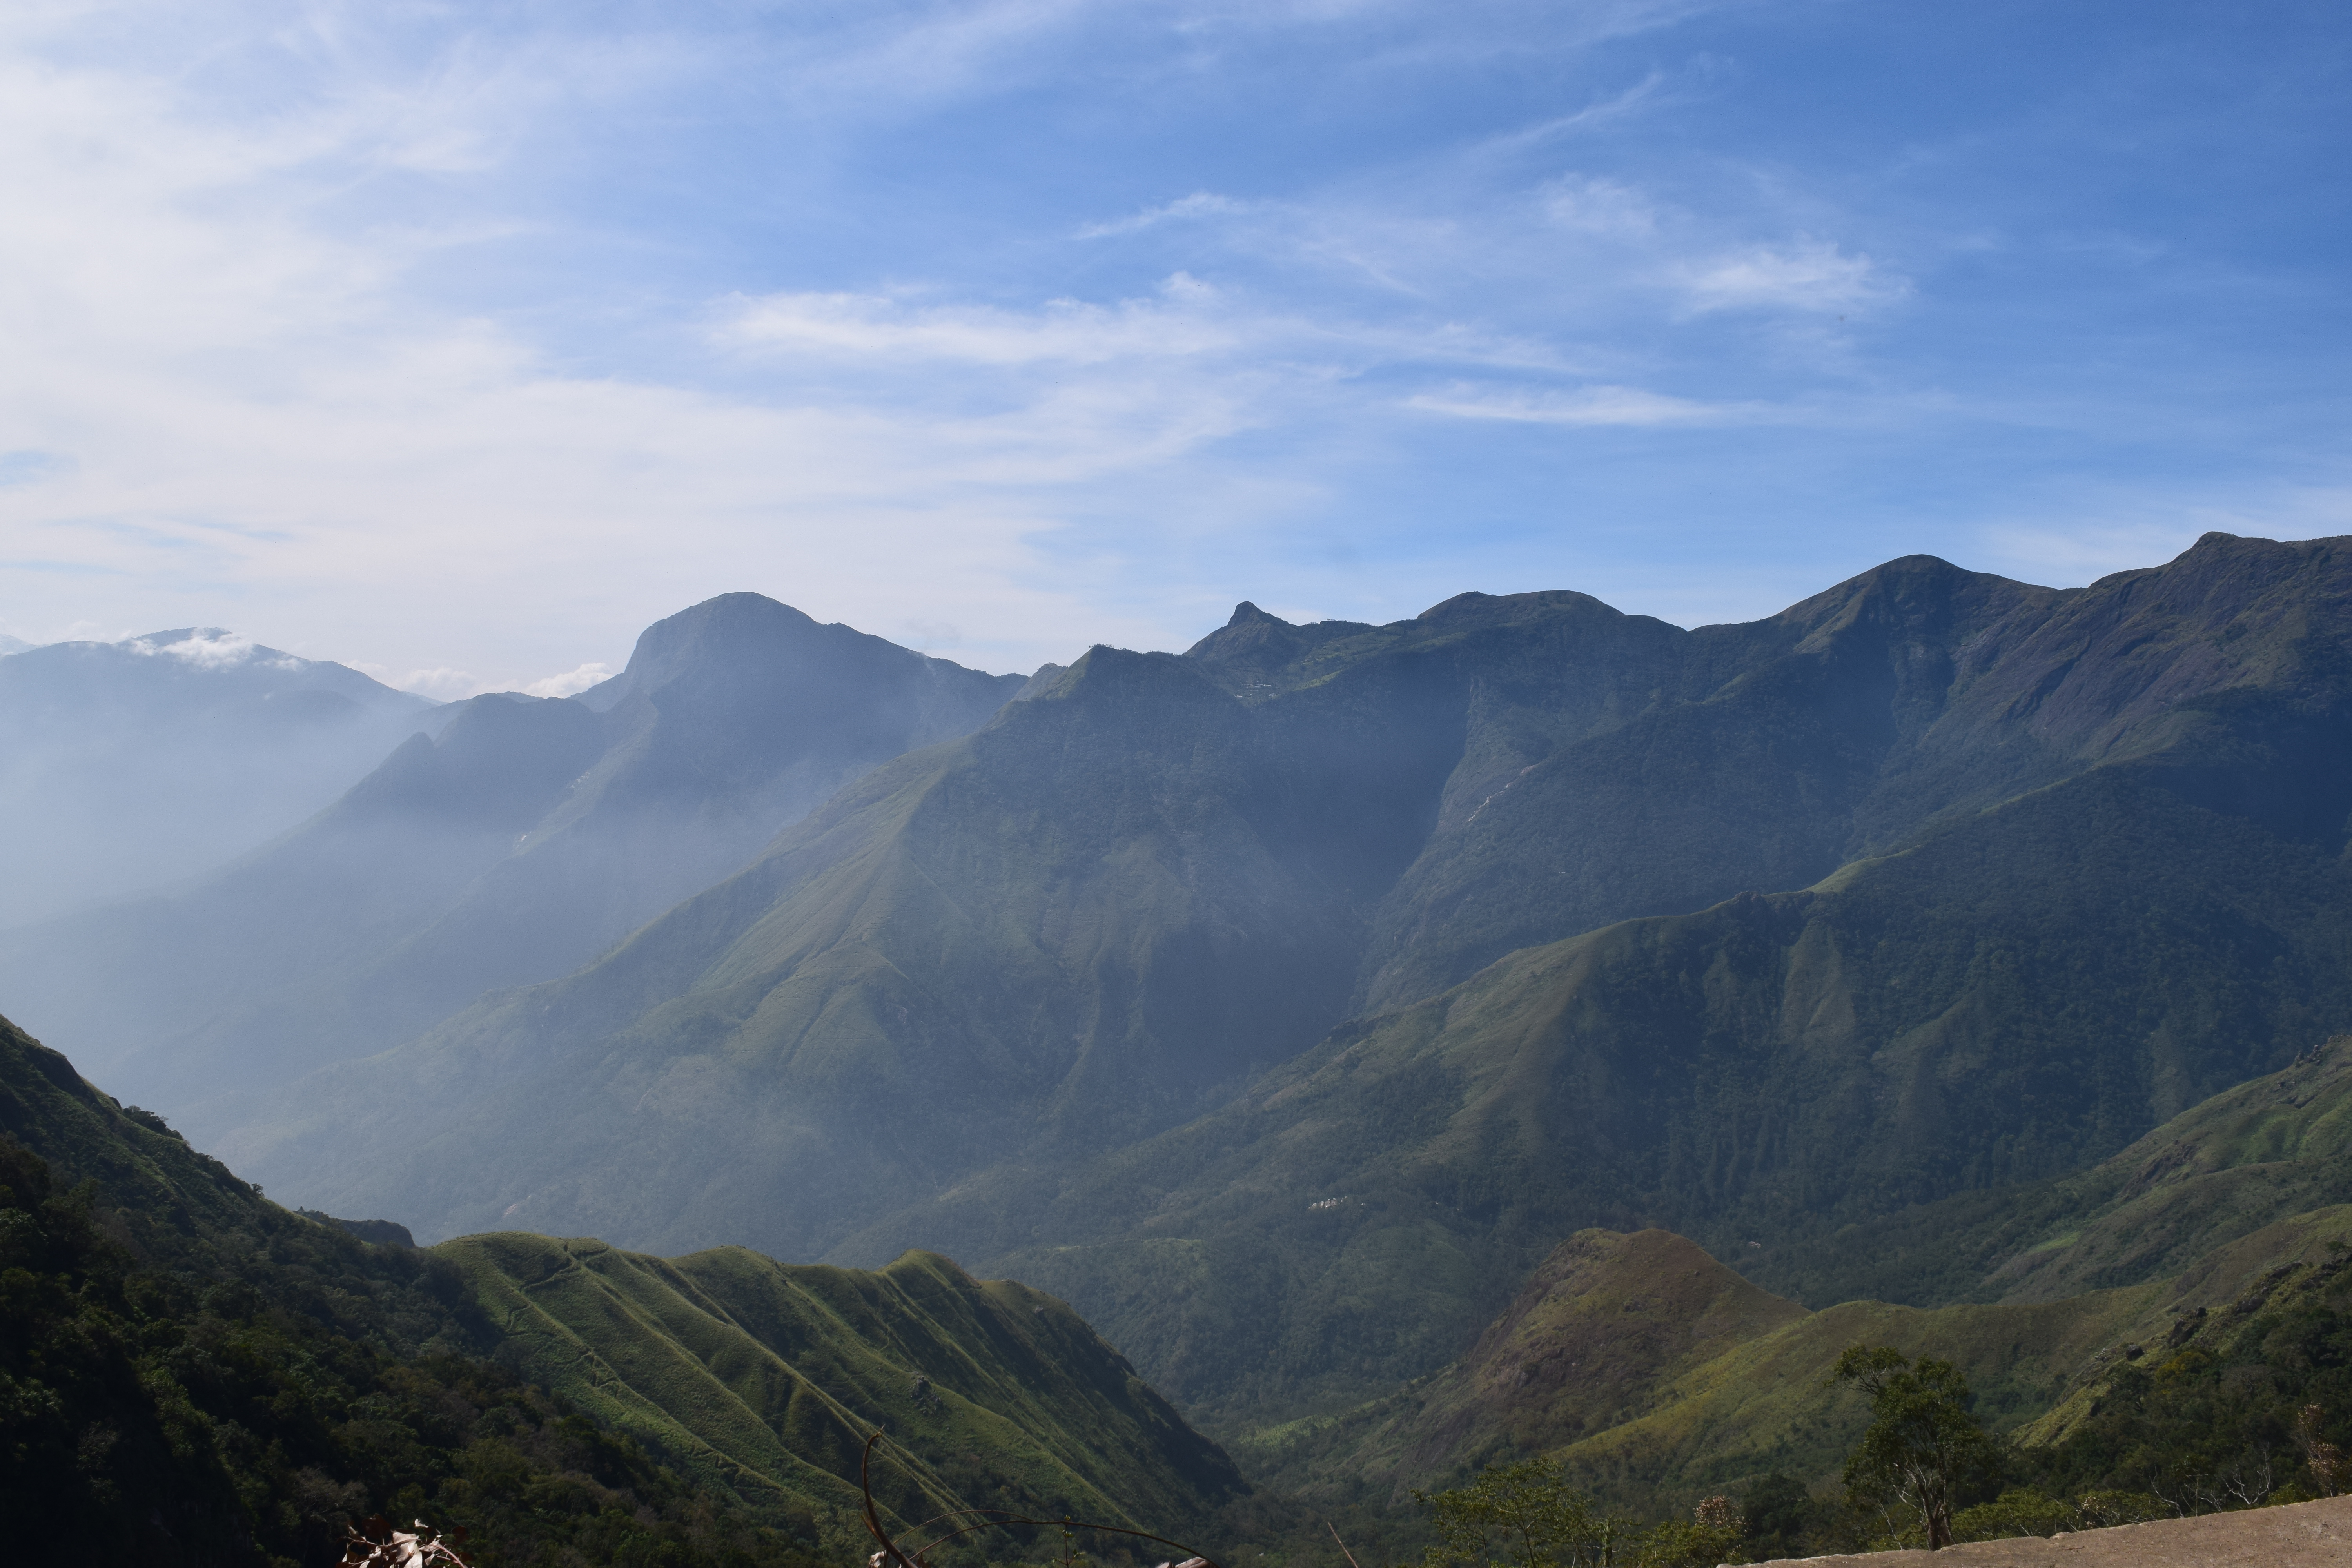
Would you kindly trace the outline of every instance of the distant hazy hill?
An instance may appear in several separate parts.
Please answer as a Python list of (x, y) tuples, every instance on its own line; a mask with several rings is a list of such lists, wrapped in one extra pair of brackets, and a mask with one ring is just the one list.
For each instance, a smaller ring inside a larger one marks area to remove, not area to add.
[[(904, 757), (851, 785), (735, 877), (686, 901), (575, 977), (485, 1001), (414, 1044), (255, 1106), (228, 1146), (260, 1173), (326, 1205), (394, 1213), (430, 1234), (519, 1222), (672, 1248), (737, 1237), (786, 1254), (874, 1262), (917, 1244), (1046, 1269), (1159, 1378), (1209, 1406), (1338, 1396), (1441, 1363), (1558, 1238), (1591, 1223), (1659, 1221), (1727, 1246), (2076, 1168), (2210, 1093), (2284, 1062), (2352, 1011), (2344, 824), (2352, 808), (2352, 561), (2342, 541), (2284, 545), (2212, 534), (2173, 563), (2069, 591), (2031, 588), (1918, 557), (1889, 563), (1759, 624), (1682, 631), (1569, 594), (1459, 597), (1394, 626), (1289, 626), (1248, 607), (1183, 658), (1099, 648), (970, 738)], [(353, 1147), (355, 1108), (421, 1092), (432, 1132)]]
[(865, 1436), (889, 1430), (876, 1491), (901, 1525), (968, 1505), (1080, 1514), (1163, 1532), (1192, 1526), (1248, 1490), (1222, 1451), (1190, 1428), (1059, 1300), (1013, 1283), (975, 1281), (940, 1258), (914, 1255), (880, 1272), (782, 1266), (738, 1248), (671, 1261), (624, 1254), (592, 1241), (490, 1234), (425, 1251), (376, 1245), (278, 1207), (145, 1112), (125, 1110), (78, 1077), (70, 1062), (0, 1019), (0, 1259), (13, 1285), (0, 1299), (0, 1365), (14, 1394), (0, 1420), (13, 1458), (0, 1480), (18, 1544), (52, 1561), (261, 1563), (252, 1538), (283, 1559), (324, 1560), (341, 1520), (395, 1506), (475, 1529), (484, 1561), (633, 1561), (803, 1568), (862, 1553), (856, 1478)]
[(192, 877), (256, 846), (326, 805), (405, 737), (428, 726), (431, 700), (389, 689), (342, 665), (303, 659), (214, 628), (183, 628), (113, 643), (68, 642), (8, 653), (0, 659), (0, 926), (18, 924)]
[(0, 978), (32, 1026), (67, 1041), (131, 1094), (171, 1111), (201, 1137), (213, 1120), (195, 1103), (404, 1039), (487, 991), (565, 974), (670, 905), (735, 870), (781, 827), (880, 761), (976, 727), (1024, 685), (1022, 677), (984, 675), (803, 614), (757, 595), (715, 598), (647, 628), (624, 673), (572, 700), (491, 694), (457, 705), (437, 737), (415, 736), (310, 823), (184, 891), (0, 938)]

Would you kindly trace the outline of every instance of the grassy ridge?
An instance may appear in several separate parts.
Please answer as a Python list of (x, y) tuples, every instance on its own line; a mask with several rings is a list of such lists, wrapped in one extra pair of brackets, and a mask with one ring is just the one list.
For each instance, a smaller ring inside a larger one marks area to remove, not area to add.
[(2352, 1245), (2352, 1208), (2338, 1206), (2283, 1221), (2215, 1250), (2177, 1279), (2034, 1304), (1953, 1306), (1930, 1310), (1855, 1301), (1812, 1314), (1687, 1373), (1660, 1392), (1661, 1410), (1563, 1449), (1559, 1457), (1606, 1489), (1698, 1494), (1777, 1470), (1826, 1481), (1866, 1425), (1867, 1412), (1827, 1375), (1843, 1348), (1854, 1342), (1888, 1343), (1907, 1353), (1953, 1359), (1969, 1374), (1990, 1426), (2032, 1446), (2059, 1442), (2095, 1407), (2118, 1371), (2210, 1322), (2216, 1350), (2261, 1312), (2340, 1295), (2346, 1284), (2339, 1260)]
[(344, 1523), (383, 1510), (472, 1528), (482, 1568), (656, 1562), (680, 1568), (814, 1568), (815, 1520), (759, 1513), (695, 1488), (649, 1452), (490, 1360), (497, 1336), (470, 1307), (464, 1275), (446, 1261), (405, 1247), (381, 1247), (278, 1207), (145, 1112), (122, 1108), (79, 1079), (68, 1062), (0, 1019), (0, 1521), (15, 1547), (43, 1562), (292, 1568), (333, 1558)]
[(800, 1568), (865, 1552), (854, 1518), (859, 1444), (879, 1424), (896, 1442), (877, 1479), (884, 1503), (909, 1521), (968, 1505), (1131, 1521), (1165, 1531), (1245, 1501), (1247, 1489), (1222, 1451), (1194, 1432), (1065, 1305), (1023, 1286), (973, 1281), (942, 1258), (913, 1255), (883, 1272), (779, 1265), (739, 1247), (669, 1262), (529, 1235), (474, 1237), (429, 1250), (363, 1242), (340, 1226), (283, 1210), (144, 1111), (124, 1109), (81, 1079), (69, 1062), (0, 1020), (0, 1521), (58, 1561), (286, 1564), (330, 1555), (341, 1521), (385, 1509), (474, 1527), (484, 1565), (657, 1563), (677, 1568)]
[(880, 1272), (782, 1265), (739, 1247), (666, 1260), (625, 1253), (596, 1242), (503, 1234), (457, 1239), (434, 1249), (459, 1268), (500, 1333), (502, 1353), (574, 1403), (667, 1453), (698, 1478), (766, 1510), (855, 1508), (863, 1440), (878, 1428), (894, 1440), (877, 1492), (907, 1522), (975, 1504), (1163, 1528), (1201, 1518), (1246, 1489), (1223, 1453), (1193, 1432), (1061, 1302), (1012, 1282), (978, 1283), (938, 1256), (911, 1254)]

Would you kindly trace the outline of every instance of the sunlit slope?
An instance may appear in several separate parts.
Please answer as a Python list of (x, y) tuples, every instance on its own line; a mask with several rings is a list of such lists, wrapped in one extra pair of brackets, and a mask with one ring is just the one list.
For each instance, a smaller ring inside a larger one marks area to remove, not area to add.
[(1391, 1492), (1462, 1469), (1556, 1447), (1646, 1414), (1678, 1375), (1805, 1315), (1802, 1308), (1753, 1286), (1683, 1237), (1654, 1229), (1628, 1234), (1591, 1228), (1564, 1241), (1532, 1274), (1461, 1360), (1397, 1394), (1335, 1417), (1310, 1417), (1244, 1434), (1240, 1451), (1255, 1472), (1293, 1487), (1360, 1482)]
[[(1988, 1420), (2028, 1441), (2054, 1441), (2092, 1405), (2114, 1366), (2194, 1345), (2221, 1354), (2263, 1313), (2342, 1293), (2352, 1239), (2352, 1208), (2343, 1205), (2352, 1039), (2337, 1039), (2290, 1067), (2195, 1105), (2113, 1159), (2070, 1178), (1969, 1198), (1980, 1209), (2005, 1199), (2011, 1209), (1993, 1221), (1939, 1205), (1906, 1215), (1900, 1238), (1924, 1252), (1946, 1245), (1964, 1269), (1994, 1259), (1987, 1288), (2011, 1287), (2011, 1300), (1928, 1310), (1859, 1299), (1812, 1314), (1757, 1287), (1684, 1238), (1663, 1231), (1580, 1233), (1555, 1249), (1461, 1360), (1395, 1394), (1344, 1413), (1237, 1433), (1246, 1461), (1288, 1486), (1393, 1490), (1529, 1453), (1559, 1450), (1618, 1495), (1727, 1485), (1771, 1469), (1826, 1477), (1859, 1432), (1861, 1403), (1832, 1394), (1826, 1369), (1844, 1344), (1865, 1341), (1955, 1359), (1968, 1371)], [(1854, 1229), (1814, 1245), (1816, 1254), (1866, 1259), (1890, 1241), (1891, 1227)]]
[(2282, 1069), (2215, 1095), (2088, 1170), (2037, 1184), (1963, 1194), (1831, 1234), (1762, 1250), (1741, 1264), (1755, 1278), (1818, 1300), (1865, 1294), (1925, 1305), (1949, 1300), (2042, 1300), (2084, 1290), (2163, 1278), (2215, 1246), (2298, 1213), (2352, 1200), (2352, 1036), (2337, 1036)]
[(949, 1194), (927, 1211), (938, 1230), (990, 1226), (1010, 1212), (1057, 1244), (1010, 1247), (989, 1263), (1063, 1293), (1129, 1350), (1158, 1386), (1205, 1411), (1268, 1414), (1363, 1398), (1453, 1356), (1557, 1239), (1584, 1226), (1665, 1225), (1731, 1258), (1944, 1196), (2090, 1164), (2188, 1106), (2295, 1054), (2352, 1012), (2352, 890), (2341, 862), (2181, 800), (2146, 767), (2113, 766), (1968, 819), (1906, 853), (1854, 866), (1812, 892), (1742, 898), (1695, 915), (1629, 922), (1504, 960), (1444, 996), (1347, 1027), (1222, 1110), (1053, 1186), (1008, 1173)]
[(2210, 1250), (2170, 1279), (2034, 1303), (1964, 1305), (1926, 1310), (1861, 1300), (1811, 1312), (1761, 1291), (1683, 1238), (1663, 1232), (1582, 1232), (1561, 1245), (1463, 1359), (1390, 1395), (1330, 1416), (1304, 1418), (1237, 1435), (1238, 1451), (1267, 1479), (1311, 1496), (1402, 1496), (1501, 1462), (1549, 1452), (1606, 1499), (1655, 1508), (1737, 1487), (1775, 1470), (1830, 1484), (1869, 1419), (1866, 1402), (1835, 1384), (1831, 1371), (1845, 1347), (1864, 1342), (1957, 1362), (1975, 1390), (1979, 1416), (2023, 1443), (2054, 1441), (2094, 1405), (2118, 1366), (2157, 1367), (2184, 1345), (2225, 1355), (2269, 1313), (2343, 1296), (2352, 1240), (2352, 1208), (2335, 1205), (2264, 1226)]
[(1444, 1481), (1490, 1463), (1555, 1452), (1608, 1497), (1633, 1500), (1748, 1479), (1777, 1468), (1812, 1479), (1832, 1472), (1867, 1419), (1866, 1408), (1832, 1384), (1829, 1371), (1843, 1347), (1859, 1341), (1954, 1358), (1969, 1373), (1983, 1416), (2003, 1430), (2043, 1413), (2075, 1376), (2156, 1307), (2159, 1290), (2110, 1292), (2034, 1308), (1958, 1308), (1929, 1311), (1858, 1301), (1811, 1313), (1756, 1289), (1684, 1238), (1655, 1230), (1626, 1236), (1590, 1230), (1565, 1241), (1466, 1357), (1395, 1394), (1336, 1416), (1248, 1434), (1243, 1450), (1288, 1483), (1317, 1491), (1363, 1484), (1389, 1496)]
[(976, 1282), (939, 1257), (913, 1253), (880, 1272), (784, 1266), (742, 1248), (723, 1248), (670, 1261), (622, 1252), (599, 1243), (507, 1233), (463, 1238), (434, 1249), (457, 1266), (501, 1336), (501, 1353), (534, 1378), (746, 1501), (769, 1511), (857, 1506), (859, 1461), (866, 1436), (887, 1430), (893, 1458), (877, 1469), (877, 1492), (910, 1523), (960, 1507), (990, 1506), (1170, 1528), (1202, 1515), (1244, 1489), (1224, 1454), (1192, 1430), (1061, 1302), (1012, 1282)]
[(2352, 1245), (2352, 1208), (2337, 1206), (2282, 1221), (2216, 1250), (2172, 1279), (2031, 1304), (1956, 1306), (1925, 1310), (1867, 1301), (1843, 1304), (1809, 1316), (1696, 1368), (1661, 1390), (1656, 1412), (1559, 1450), (1559, 1457), (1598, 1484), (1626, 1493), (1651, 1487), (1696, 1493), (1778, 1469), (1822, 1481), (1831, 1479), (1868, 1421), (1865, 1403), (1832, 1384), (1831, 1370), (1844, 1346), (1863, 1342), (1954, 1360), (1969, 1378), (1988, 1424), (2023, 1441), (2049, 1441), (2063, 1435), (2070, 1414), (2087, 1408), (2122, 1358), (2157, 1355), (2191, 1340), (2209, 1350), (2226, 1349), (2261, 1310), (2341, 1295), (2345, 1253)]

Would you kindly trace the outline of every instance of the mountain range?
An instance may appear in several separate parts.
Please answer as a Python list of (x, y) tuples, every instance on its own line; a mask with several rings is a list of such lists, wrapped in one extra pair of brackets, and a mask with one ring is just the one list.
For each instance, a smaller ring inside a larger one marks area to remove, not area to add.
[[(208, 879), (0, 936), (0, 996), (247, 1174), (322, 1211), (392, 1215), (429, 1240), (517, 1229), (600, 1243), (446, 1243), (496, 1270), (688, 1322), (668, 1302), (809, 1299), (790, 1268), (939, 1270), (940, 1255), (1066, 1300), (1185, 1417), (1301, 1485), (1392, 1489), (1528, 1447), (1570, 1455), (1609, 1485), (1713, 1485), (1774, 1462), (1818, 1468), (1837, 1423), (1754, 1391), (1814, 1365), (1849, 1331), (1980, 1346), (2031, 1321), (2037, 1361), (1980, 1363), (2004, 1421), (2035, 1421), (2096, 1381), (2095, 1358), (2195, 1291), (2284, 1268), (2326, 1298), (2342, 1146), (2328, 1123), (2284, 1155), (2280, 1117), (2230, 1109), (2290, 1080), (2352, 1016), (2352, 540), (2278, 542), (2210, 533), (2171, 563), (2053, 590), (1906, 556), (1752, 624), (1682, 629), (1570, 593), (1458, 595), (1394, 625), (1288, 624), (1249, 605), (1182, 655), (1098, 647), (1030, 678), (971, 672), (739, 594), (649, 628), (624, 676), (575, 700), (473, 699), (306, 823)], [(1656, 1331), (1608, 1342), (1623, 1387), (1548, 1395), (1543, 1415), (1481, 1404), (1523, 1331), (1621, 1297)], [(2159, 1132), (2182, 1163), (2142, 1175)]]
[(236, 1094), (337, 1058), (363, 1055), (416, 1033), (483, 993), (567, 973), (664, 910), (740, 867), (779, 829), (877, 762), (976, 727), (1024, 685), (1021, 677), (989, 677), (796, 612), (756, 595), (727, 595), (648, 627), (622, 673), (572, 700), (490, 693), (440, 714), (437, 734), (413, 733), (331, 805), (262, 847), (184, 889), (0, 935), (0, 987), (33, 1027), (75, 1043), (85, 1058), (140, 1099), (177, 1109), (201, 1098)]
[[(2285, 1063), (2350, 1015), (2346, 552), (2210, 536), (2172, 564), (2057, 592), (1910, 558), (1875, 570), (1761, 623), (1685, 632), (1566, 594), (1456, 598), (1394, 626), (1288, 626), (1248, 607), (1183, 657), (1097, 648), (969, 736), (906, 753), (850, 784), (729, 879), (677, 905), (572, 976), (485, 998), (389, 1053), (327, 1068), (202, 1127), (239, 1164), (332, 1206), (398, 1213), (434, 1236), (516, 1223), (671, 1251), (736, 1239), (776, 1254), (876, 1263), (913, 1244), (1045, 1270), (1191, 1409), (1351, 1399), (1444, 1358), (1559, 1237), (1592, 1224), (1664, 1224), (1726, 1250), (2093, 1163), (2203, 1097)], [(357, 1110), (398, 1094), (430, 1110), (431, 1134), (352, 1138)], [(1241, 1334), (1202, 1271), (1252, 1302)], [(1247, 1347), (1288, 1334), (1317, 1349), (1303, 1361)], [(1156, 1329), (1121, 1315), (1128, 1295), (1150, 1302)]]

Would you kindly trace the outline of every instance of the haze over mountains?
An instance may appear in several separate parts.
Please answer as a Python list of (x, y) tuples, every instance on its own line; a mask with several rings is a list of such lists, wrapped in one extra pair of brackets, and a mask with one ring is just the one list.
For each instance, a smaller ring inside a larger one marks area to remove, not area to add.
[(434, 701), (391, 689), (338, 663), (307, 660), (212, 627), (163, 631), (115, 643), (74, 641), (33, 647), (0, 644), (0, 806), (15, 827), (0, 836), (0, 926), (18, 925), (207, 872), (328, 805), (406, 735), (434, 727)]
[(652, 916), (740, 867), (777, 830), (878, 761), (976, 726), (1024, 684), (1021, 677), (988, 677), (806, 616), (755, 595), (726, 595), (647, 628), (624, 672), (572, 700), (491, 694), (453, 705), (436, 735), (412, 734), (329, 809), (236, 863), (184, 890), (0, 938), (0, 984), (38, 1029), (81, 1044), (85, 1058), (135, 1095), (173, 1108), (405, 1038), (487, 990), (550, 978), (572, 970)]
[[(268, 1182), (409, 1217), (432, 1234), (522, 1221), (663, 1248), (736, 1238), (789, 1256), (887, 1257), (918, 1232), (965, 1257), (1079, 1237), (1043, 1196), (1073, 1181), (1061, 1168), (1211, 1114), (1193, 1135), (1224, 1145), (1255, 1098), (1219, 1111), (1253, 1073), (1285, 1063), (1285, 1080), (1399, 1039), (1400, 1096), (1443, 1147), (1478, 1151), (1448, 1192), (1545, 1193), (1538, 1232), (1648, 1213), (1695, 1231), (1874, 1210), (2093, 1160), (2204, 1095), (2286, 1059), (2345, 1005), (2344, 558), (2337, 548), (2210, 538), (2173, 564), (2068, 592), (2036, 589), (1917, 559), (1890, 563), (1762, 623), (1684, 632), (1570, 595), (1456, 598), (1399, 626), (1287, 627), (1248, 608), (1184, 657), (1100, 649), (970, 737), (901, 756), (781, 836), (751, 868), (664, 915), (576, 976), (478, 1004), (396, 1053), (310, 1081), (205, 1131)], [(393, 1093), (425, 1096), (440, 1133), (401, 1148), (352, 1149), (351, 1108)], [(1490, 1068), (1444, 1066), (1462, 1051), (1523, 1061), (1487, 1131), (1465, 1095)], [(1283, 1206), (1355, 1188), (1319, 1165), (1293, 1169)], [(1399, 1146), (1334, 1134), (1375, 1160)]]
[(1181, 1408), (1229, 1433), (1375, 1401), (1461, 1355), (1558, 1244), (1590, 1226), (1675, 1230), (1799, 1304), (1867, 1287), (1927, 1308), (1975, 1289), (1974, 1277), (1865, 1272), (1860, 1241), (1919, 1213), (2072, 1179), (2164, 1122), (2352, 1026), (2352, 541), (2278, 543), (2212, 534), (2171, 563), (2057, 591), (1904, 557), (1753, 624), (1681, 629), (1570, 593), (1457, 596), (1396, 625), (1288, 625), (1248, 605), (1182, 656), (1099, 647), (1033, 680), (973, 673), (739, 594), (651, 627), (623, 677), (576, 700), (474, 699), (294, 833), (183, 892), (17, 931), (0, 944), (9, 1009), (273, 1191), (332, 1212), (386, 1215), (430, 1237), (515, 1227), (670, 1254), (720, 1244), (869, 1268), (921, 1247), (1067, 1298)]

